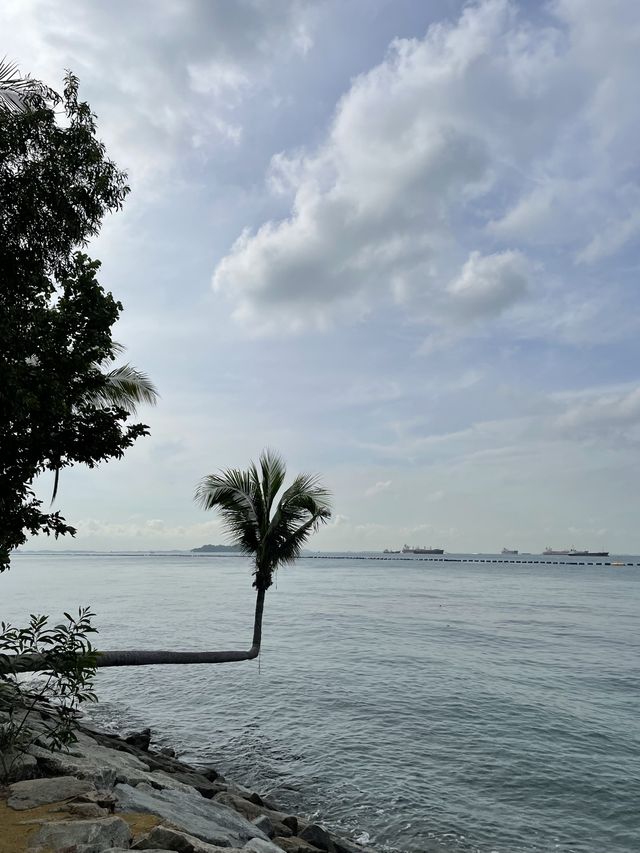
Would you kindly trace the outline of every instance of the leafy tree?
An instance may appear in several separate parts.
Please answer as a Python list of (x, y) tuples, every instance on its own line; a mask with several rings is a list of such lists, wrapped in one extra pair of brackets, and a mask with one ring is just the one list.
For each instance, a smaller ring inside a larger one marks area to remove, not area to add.
[[(303, 474), (297, 476), (289, 487), (283, 490), (286, 470), (283, 460), (275, 453), (267, 451), (260, 455), (259, 467), (252, 463), (247, 470), (228, 469), (204, 478), (197, 488), (196, 501), (206, 509), (218, 509), (232, 541), (245, 553), (254, 557), (253, 586), (257, 589), (252, 646), (248, 651), (183, 652), (168, 650), (149, 651), (143, 650), (105, 651), (97, 654), (96, 667), (167, 664), (220, 663), (254, 659), (260, 653), (265, 595), (279, 566), (294, 562), (311, 534), (330, 518), (329, 494), (316, 477)], [(5, 667), (14, 673), (46, 669), (52, 664), (40, 655), (22, 654), (0, 660), (0, 675)]]
[[(149, 433), (145, 424), (126, 424), (132, 401), (155, 398), (155, 391), (146, 378), (127, 366), (114, 370), (112, 364), (120, 349), (110, 335), (123, 306), (98, 283), (99, 263), (81, 251), (98, 232), (105, 214), (120, 208), (129, 190), (125, 176), (107, 156), (104, 146), (96, 136), (95, 117), (87, 104), (78, 100), (78, 79), (67, 72), (62, 99), (37, 81), (19, 77), (14, 66), (0, 65), (0, 334), (0, 572), (8, 568), (10, 551), (25, 542), (27, 533), (71, 534), (75, 532), (58, 512), (45, 511), (33, 490), (33, 480), (46, 470), (58, 471), (79, 462), (91, 467), (110, 458), (119, 458), (136, 439)], [(57, 105), (61, 105), (65, 115), (58, 116)]]

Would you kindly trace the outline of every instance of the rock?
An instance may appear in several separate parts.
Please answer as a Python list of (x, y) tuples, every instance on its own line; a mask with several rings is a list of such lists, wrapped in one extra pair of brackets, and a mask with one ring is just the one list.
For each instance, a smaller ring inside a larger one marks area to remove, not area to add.
[(75, 853), (100, 853), (110, 847), (121, 847), (128, 848), (131, 837), (131, 832), (126, 822), (118, 817), (109, 817), (96, 820), (65, 820), (46, 823), (30, 841), (30, 848), (41, 846), (45, 848), (62, 849), (70, 848)]
[(334, 851), (333, 843), (329, 834), (324, 828), (317, 824), (312, 823), (305, 826), (303, 830), (299, 832), (299, 837), (304, 840), (323, 851)]
[(124, 738), (124, 742), (143, 751), (147, 751), (149, 749), (151, 738), (151, 728), (146, 728), (138, 732), (130, 735)]
[(115, 806), (117, 799), (111, 791), (107, 790), (91, 791), (76, 797), (77, 804), (92, 804), (112, 814), (115, 810)]
[[(44, 775), (51, 776), (75, 776), (92, 781), (98, 786), (109, 787), (119, 782), (135, 785), (144, 781), (158, 788), (168, 787), (186, 789), (187, 784), (161, 771), (150, 772), (149, 766), (134, 755), (103, 746), (84, 733), (79, 732), (77, 742), (68, 752), (54, 752), (35, 746), (30, 748), (30, 752), (35, 756)], [(213, 784), (205, 780), (206, 785)]]
[(271, 839), (275, 836), (275, 830), (273, 825), (270, 819), (266, 814), (262, 814), (252, 820), (252, 823), (262, 831), (266, 835)]
[(160, 825), (154, 828), (149, 832), (137, 839), (131, 848), (135, 850), (143, 850), (147, 851), (160, 848), (165, 848), (176, 853), (218, 853), (221, 849), (229, 853), (231, 848), (222, 848), (210, 844), (196, 837), (167, 826)]
[(64, 810), (73, 815), (85, 818), (96, 818), (107, 817), (113, 809), (108, 810), (99, 806), (94, 803), (70, 803), (64, 805)]
[(246, 799), (228, 792), (217, 794), (214, 801), (222, 803), (238, 812), (249, 820), (253, 821), (263, 815), (266, 815), (270, 820), (276, 835), (286, 836), (297, 833), (297, 821), (295, 817), (286, 815), (269, 809), (265, 807), (261, 807)]
[(197, 767), (198, 772), (204, 776), (210, 781), (220, 781), (225, 779), (212, 767), (208, 766)]
[(176, 753), (174, 748), (168, 747), (163, 747), (159, 750), (160, 754), (161, 754), (166, 756), (175, 758), (176, 757)]
[[(227, 789), (221, 784), (222, 778), (212, 769), (207, 773), (203, 773), (174, 757), (151, 751), (144, 751), (130, 744), (119, 738), (82, 727), (82, 732), (89, 733), (91, 738), (100, 745), (116, 752), (123, 752), (136, 758), (148, 769), (152, 771), (162, 771), (177, 783), (194, 787), (205, 797), (210, 798)], [(144, 780), (157, 787), (179, 787), (179, 785), (167, 783), (165, 776), (158, 776), (153, 775), (150, 779)], [(118, 779), (135, 785), (140, 781)], [(157, 785), (158, 781), (165, 783)]]
[(176, 828), (214, 845), (240, 848), (247, 841), (255, 837), (269, 840), (259, 829), (229, 807), (216, 801), (203, 798), (195, 791), (188, 792), (174, 789), (155, 790), (148, 785), (142, 784), (135, 787), (120, 783), (115, 790), (118, 800), (118, 811), (132, 811), (154, 814), (172, 823)]
[(34, 756), (27, 753), (20, 753), (9, 750), (3, 753), (3, 766), (8, 768), (7, 782), (18, 782), (24, 780), (32, 779), (38, 775), (38, 763)]
[(36, 779), (17, 782), (9, 786), (9, 797), (7, 803), (10, 807), (16, 810), (22, 810), (34, 808), (46, 804), (62, 801), (96, 790), (92, 782), (68, 776), (60, 776), (51, 778)]
[(337, 836), (330, 832), (330, 836), (336, 851), (336, 853), (378, 853), (371, 848), (362, 846), (342, 837)]
[(255, 853), (282, 853), (282, 849), (272, 842), (256, 838), (246, 843), (243, 849)]
[(281, 847), (287, 853), (317, 853), (317, 848), (314, 847), (306, 841), (297, 836), (291, 836), (289, 837), (276, 837), (273, 839), (274, 843)]
[(299, 825), (298, 818), (294, 816), (287, 816), (283, 818), (284, 825), (295, 835), (297, 835), (299, 831)]

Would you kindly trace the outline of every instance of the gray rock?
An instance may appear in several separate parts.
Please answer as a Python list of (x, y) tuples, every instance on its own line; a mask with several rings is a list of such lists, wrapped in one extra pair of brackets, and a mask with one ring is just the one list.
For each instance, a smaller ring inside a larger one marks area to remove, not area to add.
[(378, 851), (373, 850), (373, 848), (363, 846), (344, 838), (337, 836), (330, 832), (330, 836), (336, 851), (336, 853), (378, 853)]
[(132, 849), (148, 851), (159, 848), (165, 848), (176, 853), (217, 853), (221, 850), (230, 853), (231, 849), (212, 845), (196, 837), (167, 826), (157, 826), (141, 837), (133, 844)]
[(167, 756), (173, 758), (177, 757), (176, 756), (176, 750), (170, 747), (162, 747), (159, 751), (161, 755)]
[(35, 778), (38, 774), (38, 767), (37, 760), (31, 755), (27, 753), (21, 753), (10, 750), (3, 753), (3, 764), (8, 770), (8, 782), (15, 782)]
[(288, 837), (276, 837), (273, 842), (277, 844), (287, 853), (317, 853), (317, 849), (306, 841), (297, 836), (292, 836)]
[(246, 843), (243, 849), (246, 850), (251, 851), (251, 853), (282, 853), (282, 849), (272, 842), (256, 838)]
[(79, 853), (100, 853), (111, 846), (128, 848), (131, 837), (131, 832), (126, 822), (119, 817), (108, 817), (96, 820), (78, 820), (49, 822), (43, 825), (34, 838), (30, 840), (30, 848), (41, 846), (45, 848), (62, 849), (70, 848)]
[(330, 835), (325, 829), (317, 824), (308, 824), (303, 830), (299, 832), (299, 837), (323, 851), (331, 851), (334, 849)]
[(100, 745), (92, 738), (81, 732), (78, 735), (78, 742), (68, 752), (54, 752), (36, 746), (29, 748), (46, 776), (74, 776), (89, 780), (102, 787), (110, 787), (119, 782), (135, 785), (144, 781), (158, 788), (168, 787), (186, 789), (187, 785), (161, 771), (150, 772), (149, 766), (133, 755), (123, 751), (119, 751)]
[(151, 739), (151, 728), (146, 728), (138, 732), (134, 733), (124, 738), (125, 743), (147, 752), (149, 748)]
[(285, 836), (297, 833), (297, 818), (276, 812), (264, 807), (258, 806), (249, 800), (231, 793), (227, 792), (217, 795), (214, 800), (221, 803), (238, 812), (249, 820), (253, 821), (262, 815), (266, 815), (271, 822), (276, 835)]
[(70, 814), (85, 818), (99, 818), (109, 816), (110, 810), (101, 807), (94, 803), (68, 803), (63, 808)]
[(252, 820), (252, 823), (262, 831), (266, 835), (271, 839), (275, 836), (275, 830), (272, 822), (266, 814), (262, 814)]
[(125, 784), (116, 785), (115, 792), (119, 800), (118, 811), (134, 811), (158, 815), (185, 832), (214, 845), (240, 848), (247, 841), (255, 837), (267, 840), (266, 835), (239, 814), (221, 803), (203, 798), (195, 791), (188, 792), (174, 789), (155, 790), (148, 785), (142, 784), (134, 788)]
[(57, 802), (96, 790), (92, 782), (68, 776), (36, 779), (17, 782), (9, 786), (8, 805), (15, 810), (23, 810), (37, 807), (41, 805)]

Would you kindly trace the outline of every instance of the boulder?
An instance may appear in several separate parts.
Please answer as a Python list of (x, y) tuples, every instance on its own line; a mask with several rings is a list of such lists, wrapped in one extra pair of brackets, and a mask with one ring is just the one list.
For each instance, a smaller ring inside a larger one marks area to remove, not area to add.
[(288, 853), (317, 853), (317, 849), (306, 841), (297, 836), (290, 836), (288, 837), (275, 837), (273, 840), (280, 848)]
[(266, 835), (271, 839), (275, 836), (275, 830), (273, 825), (270, 819), (266, 814), (262, 814), (251, 821), (256, 826)]
[(9, 786), (8, 806), (16, 810), (22, 810), (34, 808), (46, 804), (63, 801), (96, 790), (92, 782), (75, 778), (70, 776), (57, 776), (59, 777), (35, 779), (17, 782)]
[(136, 787), (119, 783), (114, 789), (119, 801), (117, 807), (118, 811), (130, 811), (154, 814), (170, 822), (177, 828), (213, 845), (241, 848), (244, 843), (252, 838), (257, 837), (268, 840), (265, 834), (234, 810), (219, 802), (203, 798), (195, 791), (188, 792), (174, 789), (155, 790), (149, 785), (141, 784)]
[(131, 832), (126, 822), (118, 817), (108, 817), (95, 820), (64, 820), (45, 823), (38, 832), (29, 842), (31, 848), (43, 847), (55, 850), (68, 848), (79, 853), (100, 853), (110, 847), (121, 847), (128, 848), (131, 837)]
[(16, 782), (31, 779), (39, 775), (38, 763), (35, 757), (27, 753), (22, 753), (11, 750), (6, 750), (2, 756), (2, 766), (8, 770), (7, 781), (12, 782)]
[(176, 757), (176, 750), (170, 747), (162, 747), (159, 751), (160, 754), (166, 756), (174, 758)]
[(144, 781), (158, 788), (169, 787), (187, 789), (187, 784), (161, 771), (150, 772), (149, 766), (134, 755), (112, 749), (99, 744), (92, 738), (79, 731), (78, 742), (67, 752), (55, 752), (36, 746), (31, 747), (30, 751), (37, 760), (40, 769), (45, 776), (73, 776), (89, 780), (102, 787), (110, 787), (119, 782), (135, 785)]
[(330, 832), (330, 836), (334, 846), (336, 853), (378, 853), (378, 852), (369, 847), (365, 847), (347, 839), (337, 836)]
[(224, 792), (215, 796), (215, 801), (223, 804), (233, 809), (251, 821), (265, 814), (270, 820), (276, 835), (286, 836), (297, 832), (297, 818), (274, 811), (265, 807), (261, 807), (246, 799), (228, 792)]
[(63, 808), (65, 811), (72, 815), (85, 818), (99, 818), (108, 816), (114, 810), (108, 810), (99, 806), (94, 803), (66, 803)]
[(115, 812), (115, 806), (117, 799), (113, 793), (109, 790), (97, 790), (90, 791), (75, 798), (77, 805), (86, 804), (91, 804), (103, 809), (109, 813)]
[(134, 733), (124, 738), (124, 742), (139, 749), (146, 752), (149, 748), (151, 739), (151, 728), (145, 728), (139, 732)]
[(192, 835), (167, 826), (160, 825), (155, 827), (149, 832), (138, 838), (132, 846), (133, 850), (143, 850), (147, 851), (162, 848), (178, 853), (217, 853), (221, 850), (231, 853), (231, 849), (212, 845)]
[(331, 838), (329, 834), (324, 828), (317, 824), (307, 824), (299, 833), (300, 838), (317, 848), (324, 851), (328, 851), (332, 853), (335, 849)]
[[(180, 783), (194, 787), (205, 797), (210, 798), (226, 789), (216, 771), (210, 768), (206, 773), (198, 770), (172, 756), (160, 752), (144, 751), (120, 738), (102, 733), (82, 726), (82, 732), (100, 745), (117, 752), (123, 752), (136, 758), (150, 771), (161, 771)], [(153, 785), (154, 781), (152, 777), (148, 782)], [(128, 784), (138, 784), (130, 780)], [(155, 787), (168, 787), (165, 785)]]
[(282, 853), (282, 849), (273, 842), (255, 838), (245, 844), (243, 850), (250, 851), (253, 853)]

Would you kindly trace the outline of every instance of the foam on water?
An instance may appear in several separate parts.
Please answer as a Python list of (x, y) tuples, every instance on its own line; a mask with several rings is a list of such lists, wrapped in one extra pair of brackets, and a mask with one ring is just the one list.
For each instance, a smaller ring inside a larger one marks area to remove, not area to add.
[[(274, 794), (283, 807), (311, 814), (370, 843), (406, 851), (478, 851), (482, 853), (632, 853), (640, 849), (638, 793), (640, 789), (639, 656), (640, 568), (628, 567), (453, 563), (404, 560), (347, 560), (302, 560), (294, 569), (282, 571), (266, 602), (263, 651), (259, 663), (109, 670), (99, 672), (97, 720), (154, 727), (163, 742), (185, 747), (187, 759), (211, 762), (227, 775)], [(101, 648), (244, 648), (250, 644), (253, 603), (248, 562), (243, 557), (21, 556), (0, 580), (1, 618), (20, 621), (30, 612), (59, 613), (81, 603), (96, 610)]]

